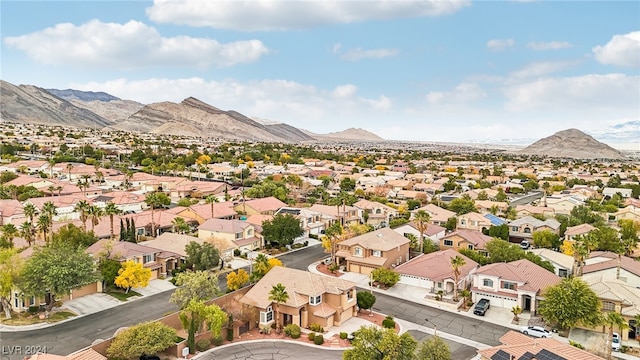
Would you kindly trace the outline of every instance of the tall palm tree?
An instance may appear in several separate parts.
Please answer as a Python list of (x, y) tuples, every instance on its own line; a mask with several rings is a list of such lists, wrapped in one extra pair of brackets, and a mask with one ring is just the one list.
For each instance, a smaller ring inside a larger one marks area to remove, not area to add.
[(91, 221), (91, 231), (94, 231), (95, 225), (99, 225), (100, 219), (104, 214), (104, 213), (103, 209), (95, 205), (91, 205), (89, 208), (87, 213)]
[(66, 168), (68, 177), (68, 181), (71, 181), (71, 177), (70, 175), (71, 171), (73, 168), (74, 167), (72, 163), (67, 163)]
[(205, 198), (206, 203), (211, 205), (211, 218), (214, 218), (214, 204), (219, 202), (218, 198), (214, 195), (210, 195)]
[(603, 325), (609, 328), (608, 335), (606, 343), (607, 353), (607, 359), (612, 359), (611, 352), (612, 354), (612, 346), (611, 342), (613, 337), (614, 327), (617, 327), (620, 331), (629, 327), (627, 323), (620, 313), (615, 312), (611, 312), (606, 312), (602, 317), (601, 321)]
[(111, 202), (108, 202), (105, 207), (104, 210), (104, 215), (109, 216), (110, 222), (110, 239), (113, 240), (114, 238), (114, 219), (115, 215), (119, 215), (123, 213), (121, 209), (117, 207), (115, 203)]
[(20, 231), (20, 236), (27, 241), (29, 247), (30, 245), (31, 247), (33, 240), (34, 242), (35, 229), (32, 222), (26, 221), (21, 224)]
[(466, 265), (466, 261), (461, 257), (456, 255), (455, 257), (451, 258), (451, 264), (453, 272), (454, 278), (454, 301), (458, 301), (458, 287), (459, 277), (461, 273), (460, 268)]
[(57, 207), (52, 201), (49, 201), (45, 202), (42, 209), (42, 213), (43, 213), (49, 216), (50, 220), (53, 221), (53, 217), (58, 214), (57, 213)]
[(36, 226), (39, 231), (42, 232), (43, 236), (43, 240), (48, 242), (47, 234), (51, 228), (51, 221), (48, 214), (43, 213), (38, 217)]
[(424, 252), (424, 234), (428, 228), (428, 226), (430, 219), (430, 214), (423, 210), (418, 210), (415, 214), (414, 219), (417, 229), (420, 233), (419, 239), (418, 243), (420, 247), (420, 253)]
[(83, 229), (85, 233), (87, 230), (86, 223), (88, 219), (88, 212), (90, 205), (86, 200), (82, 200), (75, 204), (74, 211), (81, 213), (80, 214), (80, 220), (81, 220), (83, 224)]
[(154, 192), (146, 195), (145, 201), (147, 205), (151, 207), (151, 220), (152, 236), (155, 237), (157, 236), (156, 231), (156, 227), (154, 215), (154, 209), (169, 205), (171, 201), (169, 197), (165, 193), (161, 192)]
[(173, 231), (176, 233), (183, 234), (187, 231), (189, 230), (189, 226), (184, 219), (184, 218), (179, 217), (175, 217), (172, 221), (173, 227)]
[(276, 303), (276, 331), (280, 331), (281, 327), (281, 323), (279, 315), (279, 309), (280, 303), (285, 303), (289, 299), (289, 295), (286, 290), (285, 286), (280, 283), (272, 286), (272, 288), (269, 294), (268, 300), (272, 301)]
[(37, 214), (37, 209), (32, 203), (28, 202), (23, 206), (23, 210), (25, 215), (29, 220), (29, 222), (33, 223), (35, 215)]
[(18, 235), (18, 230), (14, 224), (10, 223), (1, 226), (1, 231), (2, 229), (3, 236), (11, 245), (12, 248), (13, 246), (13, 242), (14, 238)]

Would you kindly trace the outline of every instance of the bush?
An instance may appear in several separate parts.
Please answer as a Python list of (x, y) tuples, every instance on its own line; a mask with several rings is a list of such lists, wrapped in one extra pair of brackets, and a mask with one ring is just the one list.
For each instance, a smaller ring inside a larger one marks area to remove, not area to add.
[[(309, 238), (316, 239), (316, 240), (318, 239), (318, 235), (316, 234), (309, 234)], [(304, 241), (307, 242), (308, 244), (308, 241)]]
[(622, 353), (626, 353), (629, 349), (630, 348), (626, 345), (621, 345), (620, 352)]
[(580, 349), (585, 349), (583, 345), (577, 342), (576, 342), (569, 340), (569, 344), (572, 346), (576, 347)]
[(384, 328), (393, 329), (395, 328), (395, 322), (391, 316), (387, 316), (382, 322), (382, 325)]
[(324, 343), (324, 339), (322, 334), (319, 334), (315, 336), (313, 340), (316, 345), (322, 345)]
[(340, 339), (344, 340), (347, 339), (348, 335), (348, 333), (344, 332), (340, 332), (339, 337), (340, 335)]
[(332, 263), (332, 264), (328, 266), (328, 270), (332, 272), (333, 273), (334, 273), (339, 269), (339, 265), (336, 263)]
[(300, 338), (301, 334), (301, 328), (296, 324), (288, 324), (284, 329), (284, 333), (294, 339)]
[(229, 341), (233, 341), (233, 328), (227, 328), (227, 340)]
[(224, 342), (223, 338), (221, 336), (217, 336), (212, 339), (212, 344), (216, 346), (219, 346), (223, 344)]
[(29, 314), (34, 314), (38, 312), (39, 312), (39, 306), (35, 305), (31, 305), (33, 306), (29, 306), (28, 311)]
[(241, 255), (241, 251), (240, 250), (236, 248), (235, 250), (234, 248), (234, 256), (239, 257)]
[(314, 332), (310, 332), (308, 335), (308, 339), (311, 341), (314, 341), (316, 334)]
[(288, 251), (287, 247), (283, 246), (279, 248), (279, 251), (282, 253), (284, 253)]
[(209, 349), (211, 345), (211, 341), (210, 341), (207, 339), (201, 339), (196, 342), (196, 350), (200, 352), (201, 352), (205, 351)]
[(324, 328), (319, 324), (315, 323), (311, 323), (309, 326), (309, 329), (312, 331), (317, 332), (324, 333)]

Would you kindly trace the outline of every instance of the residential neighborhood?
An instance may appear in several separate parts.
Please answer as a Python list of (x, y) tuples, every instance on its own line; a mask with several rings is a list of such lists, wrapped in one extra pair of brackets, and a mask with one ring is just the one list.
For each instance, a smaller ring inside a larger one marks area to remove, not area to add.
[[(174, 317), (159, 320), (184, 340), (158, 351), (179, 358), (185, 348), (193, 357), (226, 342), (230, 344), (254, 336), (308, 337), (310, 333), (325, 335), (322, 344), (350, 349), (354, 324), (393, 324), (413, 326), (432, 337), (447, 334), (446, 328), (431, 326), (428, 319), (402, 318), (393, 312), (378, 314), (370, 297), (385, 296), (505, 328), (500, 336), (472, 350), (477, 359), (495, 359), (496, 354), (552, 353), (575, 358), (610, 358), (614, 332), (623, 345), (613, 355), (639, 354), (640, 248), (640, 163), (631, 161), (585, 162), (482, 152), (391, 148), (384, 151), (347, 144), (306, 145), (214, 142), (200, 143), (187, 137), (160, 141), (151, 136), (124, 136), (115, 141), (100, 132), (83, 131), (82, 140), (65, 135), (73, 130), (1, 124), (3, 145), (0, 173), (0, 274), (3, 279), (1, 332), (11, 333), (23, 326), (52, 326), (81, 317), (64, 304), (106, 297), (115, 304), (144, 303), (157, 286), (171, 292), (190, 287), (189, 277), (202, 276), (209, 289), (193, 292), (205, 296), (183, 303)], [(202, 310), (218, 332), (184, 328), (177, 316), (192, 316)], [(115, 336), (99, 344), (84, 345), (95, 359), (112, 357), (119, 339)], [(317, 251), (316, 257), (295, 269), (279, 259), (294, 259), (307, 251)], [(523, 333), (522, 327), (543, 326), (554, 339), (537, 339)], [(576, 306), (583, 317), (558, 310)], [(478, 303), (488, 303), (481, 316), (473, 313)], [(576, 303), (561, 303), (568, 297)]]

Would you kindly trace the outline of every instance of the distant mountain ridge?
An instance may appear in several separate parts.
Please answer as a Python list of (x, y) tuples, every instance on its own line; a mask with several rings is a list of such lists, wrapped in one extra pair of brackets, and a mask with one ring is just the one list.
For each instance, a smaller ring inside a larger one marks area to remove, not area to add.
[(556, 133), (550, 136), (537, 141), (518, 152), (523, 154), (554, 157), (582, 159), (625, 159), (626, 157), (619, 151), (610, 146), (596, 140), (591, 136), (577, 129), (567, 129)]
[(103, 92), (72, 90), (44, 89), (28, 85), (16, 86), (2, 80), (1, 100), (3, 105), (0, 120), (21, 123), (33, 123), (74, 127), (189, 136), (249, 141), (292, 142), (307, 142), (333, 140), (379, 141), (384, 139), (363, 129), (351, 129), (326, 135), (317, 134), (313, 136), (307, 132), (284, 123), (254, 119), (234, 110), (224, 111), (192, 97), (186, 98), (181, 103), (163, 102), (144, 105), (130, 100), (124, 100)]

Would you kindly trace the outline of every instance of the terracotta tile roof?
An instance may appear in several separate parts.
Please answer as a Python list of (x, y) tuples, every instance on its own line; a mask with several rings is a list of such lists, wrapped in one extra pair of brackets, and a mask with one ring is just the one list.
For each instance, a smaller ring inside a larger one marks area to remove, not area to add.
[(474, 230), (459, 230), (443, 237), (442, 239), (447, 239), (453, 237), (458, 236), (470, 243), (473, 244), (476, 249), (485, 249), (485, 245), (494, 238), (483, 234), (482, 232)]
[(461, 273), (460, 278), (465, 277), (469, 272), (477, 267), (479, 264), (472, 260), (452, 249), (448, 249), (443, 251), (439, 251), (427, 254), (422, 254), (411, 260), (396, 267), (395, 271), (401, 274), (416, 276), (438, 282), (442, 282), (446, 279), (453, 279), (453, 271), (451, 265), (451, 259), (459, 256), (464, 259), (466, 264), (459, 269)]
[(513, 356), (514, 359), (520, 359), (528, 353), (535, 357), (525, 357), (528, 358), (537, 359), (543, 357), (536, 357), (536, 355), (545, 350), (551, 353), (556, 354), (564, 359), (579, 360), (602, 360), (602, 358), (589, 352), (559, 341), (553, 338), (533, 338), (515, 331), (511, 330), (504, 335), (499, 341), (504, 344), (477, 351), (483, 359), (491, 359), (497, 352), (502, 351)]
[(360, 245), (368, 249), (386, 251), (388, 251), (392, 249), (410, 243), (409, 239), (397, 233), (390, 228), (381, 228), (381, 229), (370, 232), (340, 242), (341, 245), (353, 246), (354, 245)]
[(567, 269), (571, 270), (575, 261), (573, 257), (550, 249), (542, 248), (533, 249), (529, 250), (531, 252), (539, 256), (544, 260), (547, 260), (557, 264)]
[(585, 234), (591, 231), (596, 229), (595, 227), (589, 224), (581, 224), (576, 226), (570, 227), (568, 227), (565, 232), (565, 235), (571, 236)]
[(425, 206), (417, 209), (413, 211), (414, 213), (420, 210), (423, 210), (430, 214), (431, 221), (446, 222), (450, 218), (456, 216), (456, 213), (439, 207), (433, 204), (429, 204)]
[(248, 227), (253, 226), (253, 224), (248, 223), (245, 221), (233, 219), (234, 220), (218, 219), (209, 219), (199, 226), (198, 229), (208, 231), (229, 234), (236, 234), (244, 231)]
[(274, 197), (267, 197), (263, 198), (248, 200), (245, 201), (245, 205), (254, 209), (260, 213), (270, 211), (276, 211), (282, 207), (286, 206), (286, 204), (278, 199)]
[(0, 200), (0, 215), (3, 217), (7, 217), (24, 214), (23, 207), (21, 203), (17, 200)]
[(194, 242), (201, 244), (207, 242), (203, 239), (187, 235), (166, 232), (155, 238), (155, 239), (138, 243), (138, 244), (161, 250), (165, 252), (170, 252), (176, 255), (183, 257), (187, 256), (185, 248), (189, 243)]
[(268, 300), (269, 293), (274, 285), (280, 283), (286, 287), (289, 298), (285, 304), (294, 307), (298, 307), (309, 302), (309, 296), (315, 296), (327, 293), (335, 294), (339, 294), (356, 286), (353, 282), (334, 277), (329, 277), (315, 274), (305, 271), (282, 267), (274, 267), (243, 296), (240, 301), (244, 303), (264, 309), (271, 305), (272, 301)]
[(372, 265), (376, 267), (378, 267), (382, 266), (386, 263), (387, 259), (386, 257), (378, 257), (374, 256), (360, 257), (353, 256), (349, 254), (349, 255), (345, 256), (345, 260), (349, 262), (361, 263), (362, 264)]
[(622, 305), (621, 314), (626, 316), (633, 317), (640, 312), (640, 289), (632, 286), (620, 280), (596, 274), (588, 274), (581, 277), (590, 287), (600, 300), (606, 300), (614, 302), (620, 302)]
[(105, 246), (111, 246), (111, 259), (120, 260), (131, 259), (131, 258), (144, 255), (155, 254), (162, 252), (162, 250), (135, 243), (123, 241), (112, 241), (107, 239), (103, 239), (88, 247), (86, 251), (94, 256), (98, 256), (105, 248)]
[[(446, 231), (446, 228), (440, 226), (435, 224), (428, 224), (426, 231), (424, 232), (424, 236), (430, 236), (428, 237), (435, 235), (444, 231)], [(417, 225), (415, 221), (412, 221), (407, 224), (408, 225), (417, 230)]]
[(84, 350), (68, 355), (67, 358), (69, 360), (106, 360), (107, 358), (96, 351), (90, 348), (85, 350)]
[(518, 289), (536, 292), (539, 292), (549, 286), (555, 285), (561, 281), (561, 278), (553, 273), (525, 259), (519, 260), (507, 263), (494, 263), (480, 267), (476, 272), (478, 274), (483, 274), (495, 276), (507, 280), (517, 282), (524, 285), (518, 285)]
[[(618, 265), (618, 255), (612, 252), (600, 251), (593, 251), (590, 255), (589, 259), (586, 260), (586, 264), (582, 270), (583, 274), (593, 273), (609, 269), (615, 269)], [(625, 270), (637, 276), (640, 276), (640, 262), (632, 258), (625, 256), (621, 256), (620, 261), (620, 267)]]
[(93, 200), (81, 194), (74, 194), (72, 195), (54, 196), (34, 198), (31, 198), (26, 201), (34, 205), (37, 209), (41, 210), (46, 202), (51, 201), (57, 208), (64, 207), (75, 206), (78, 202), (82, 200), (86, 201), (91, 205), (93, 204)]
[(560, 223), (554, 219), (549, 219), (542, 221), (531, 216), (526, 216), (512, 221), (509, 224), (510, 227), (526, 225), (530, 225), (534, 227), (534, 228), (538, 228), (543, 226), (547, 226), (553, 229), (557, 229), (560, 227)]
[(339, 217), (344, 216), (346, 212), (353, 211), (357, 211), (358, 209), (354, 207), (350, 206), (333, 206), (325, 205), (315, 204), (310, 207), (310, 210), (322, 213), (323, 214), (330, 215), (335, 217)]

